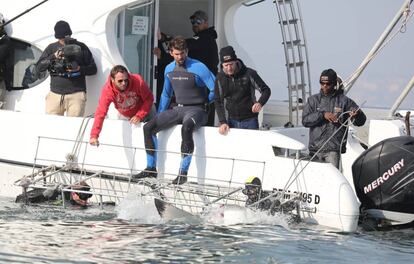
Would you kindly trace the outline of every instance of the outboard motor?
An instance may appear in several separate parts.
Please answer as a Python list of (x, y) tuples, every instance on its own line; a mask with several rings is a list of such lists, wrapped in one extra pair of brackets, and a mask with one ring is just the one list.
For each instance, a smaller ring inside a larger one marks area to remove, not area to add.
[(356, 159), (352, 166), (353, 179), (355, 187), (356, 193), (361, 203), (361, 212), (371, 218), (376, 220), (378, 226), (402, 225), (414, 222), (414, 137), (408, 136), (401, 136), (384, 140), (376, 144), (365, 151)]

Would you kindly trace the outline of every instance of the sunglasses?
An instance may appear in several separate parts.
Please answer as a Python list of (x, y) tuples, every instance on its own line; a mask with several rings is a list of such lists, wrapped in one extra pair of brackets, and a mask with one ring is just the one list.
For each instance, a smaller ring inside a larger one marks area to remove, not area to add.
[(122, 80), (117, 80), (117, 83), (121, 84), (122, 83), (127, 83), (130, 81), (127, 79), (120, 79)]
[(203, 23), (204, 21), (200, 19), (192, 19), (190, 20), (192, 25), (199, 25)]
[(320, 82), (320, 85), (323, 86), (330, 86), (333, 84), (330, 82)]

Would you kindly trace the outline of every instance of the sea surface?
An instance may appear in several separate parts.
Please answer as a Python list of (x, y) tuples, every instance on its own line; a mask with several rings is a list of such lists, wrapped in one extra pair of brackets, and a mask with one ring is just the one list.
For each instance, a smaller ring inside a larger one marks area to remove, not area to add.
[(87, 209), (37, 206), (28, 206), (14, 203), (11, 198), (0, 198), (0, 263), (356, 263), (412, 263), (414, 258), (414, 229), (408, 229), (383, 232), (359, 230), (351, 234), (328, 231), (322, 227), (293, 223), (281, 216), (271, 217), (262, 214), (246, 216), (243, 223), (231, 224), (210, 217), (204, 221), (193, 223), (183, 221), (175, 222), (165, 222), (159, 217), (155, 208), (151, 202), (126, 199), (117, 207), (108, 206), (103, 209), (92, 207)]

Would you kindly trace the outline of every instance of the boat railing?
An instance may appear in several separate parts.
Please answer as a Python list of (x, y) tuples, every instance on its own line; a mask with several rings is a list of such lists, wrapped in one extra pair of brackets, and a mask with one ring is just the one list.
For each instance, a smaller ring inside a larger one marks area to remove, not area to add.
[[(221, 165), (220, 169), (227, 168), (226, 172), (231, 175), (220, 175), (214, 178), (204, 177), (197, 175), (188, 175), (189, 183), (182, 185), (171, 184), (171, 178), (178, 175), (167, 170), (160, 172), (157, 179), (138, 181), (131, 180), (131, 175), (141, 170), (135, 169), (136, 161), (145, 157), (145, 148), (108, 144), (100, 144), (99, 149), (89, 147), (89, 142), (49, 137), (39, 137), (34, 160), (34, 164), (32, 173), (15, 182), (15, 185), (22, 186), (24, 192), (32, 189), (59, 190), (64, 198), (64, 192), (88, 193), (92, 195), (91, 201), (96, 202), (101, 205), (107, 202), (117, 203), (129, 193), (134, 192), (143, 197), (147, 196), (167, 199), (171, 203), (185, 208), (189, 211), (199, 211), (206, 207), (220, 203), (244, 204), (245, 196), (241, 193), (244, 183), (240, 181), (240, 177), (234, 177), (235, 173), (245, 169), (245, 167), (256, 168), (255, 174), (263, 179), (266, 164), (262, 161), (248, 160), (213, 156), (193, 155), (193, 159), (202, 159), (204, 164), (209, 163), (213, 164), (216, 160)], [(166, 160), (175, 157), (180, 158), (183, 153), (164, 150), (158, 150), (158, 154), (167, 155)], [(84, 181), (90, 187), (90, 191), (79, 191), (71, 187)], [(111, 157), (114, 163), (99, 162), (94, 156), (104, 157), (101, 152), (106, 155), (113, 153)], [(68, 158), (68, 154), (72, 148), (73, 144), (79, 144), (78, 156)], [(118, 156), (121, 152), (124, 156)], [(125, 163), (124, 159), (130, 161)], [(55, 151), (50, 151), (51, 147)], [(121, 162), (116, 162), (117, 158)]]
[[(147, 165), (141, 161), (146, 161), (146, 149), (141, 147), (110, 144), (100, 144), (99, 148), (91, 147), (88, 142), (84, 141), (79, 142), (75, 140), (40, 136), (38, 140), (34, 161), (33, 174), (36, 168), (46, 166), (55, 165), (59, 167), (65, 166), (83, 171), (110, 171), (123, 174), (132, 174), (142, 171), (138, 168), (143, 168)], [(231, 176), (226, 178), (232, 179), (238, 166), (249, 167), (254, 167), (255, 175), (260, 178), (263, 178), (266, 165), (264, 161), (227, 157), (202, 155), (195, 153), (192, 154), (193, 160), (200, 160), (200, 163), (225, 164), (226, 168), (225, 172), (230, 172)], [(156, 149), (157, 156), (163, 156), (164, 164), (171, 160), (178, 164), (183, 153), (179, 152), (162, 149)], [(80, 144), (78, 155), (68, 157), (70, 154), (71, 144)], [(165, 171), (158, 174), (166, 175), (178, 175), (165, 169)], [(163, 168), (168, 165), (163, 164), (159, 164)], [(223, 166), (219, 170), (224, 171)], [(49, 150), (53, 147), (53, 152)], [(220, 183), (220, 178), (216, 180)], [(250, 172), (247, 176), (251, 176)]]

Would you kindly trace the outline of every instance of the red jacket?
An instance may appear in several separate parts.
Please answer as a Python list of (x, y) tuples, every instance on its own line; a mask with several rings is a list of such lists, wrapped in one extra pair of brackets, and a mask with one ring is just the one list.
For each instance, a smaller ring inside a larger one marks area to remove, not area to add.
[(131, 118), (131, 117), (136, 116), (143, 120), (150, 111), (154, 101), (153, 95), (148, 86), (140, 75), (136, 74), (129, 74), (129, 83), (126, 89), (122, 92), (117, 89), (111, 82), (111, 77), (109, 76), (102, 90), (98, 105), (94, 116), (95, 120), (91, 132), (91, 138), (98, 138), (101, 131), (106, 114), (111, 103), (114, 103), (115, 107), (123, 116)]

